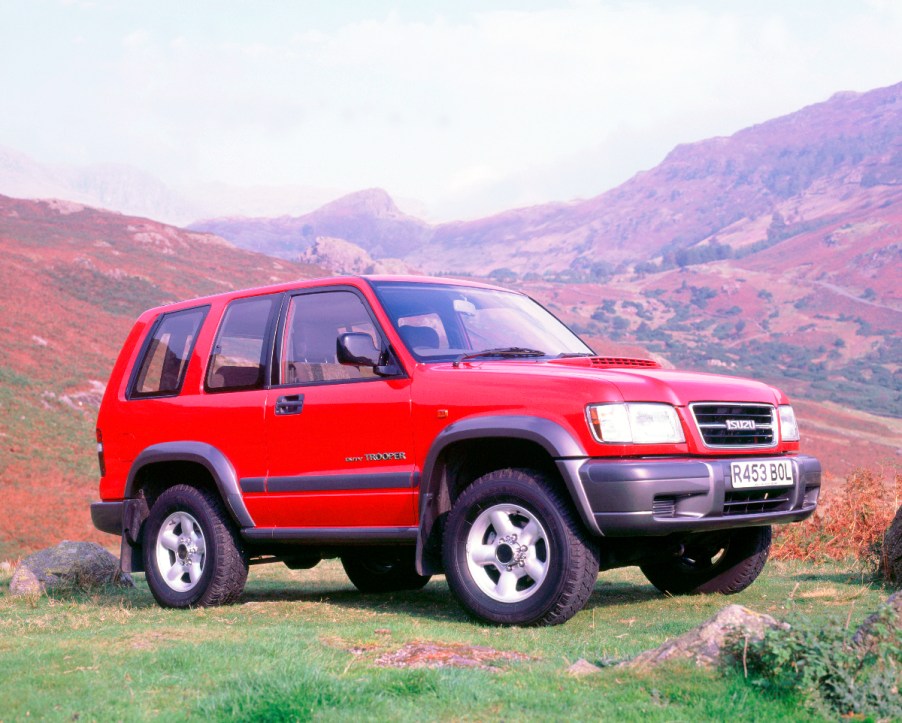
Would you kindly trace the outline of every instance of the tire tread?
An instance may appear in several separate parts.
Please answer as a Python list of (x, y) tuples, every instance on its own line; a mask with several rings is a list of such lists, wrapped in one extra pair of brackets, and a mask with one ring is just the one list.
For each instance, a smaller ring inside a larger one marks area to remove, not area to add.
[(150, 521), (155, 518), (155, 509), (170, 509), (173, 505), (178, 508), (201, 513), (205, 520), (204, 534), (207, 539), (208, 550), (215, 549), (212, 554), (208, 551), (208, 558), (212, 566), (210, 579), (201, 590), (191, 590), (197, 595), (176, 596), (163, 589), (159, 590), (151, 577), (155, 574), (154, 550), (155, 542), (149, 538), (144, 541), (145, 567), (152, 594), (159, 604), (165, 607), (208, 607), (224, 605), (234, 602), (243, 592), (248, 573), (248, 557), (237, 530), (229, 518), (218, 495), (206, 489), (182, 483), (169, 487), (155, 502), (149, 517), (145, 534), (150, 537)]
[[(492, 621), (507, 624), (550, 626), (560, 624), (568, 620), (584, 607), (594, 588), (599, 568), (599, 555), (598, 544), (586, 531), (573, 506), (569, 496), (545, 474), (534, 470), (521, 468), (506, 468), (493, 471), (475, 480), (463, 493), (455, 504), (465, 508), (482, 494), (484, 488), (509, 483), (516, 485), (524, 485), (545, 498), (560, 517), (570, 565), (563, 587), (551, 606), (536, 618), (523, 621), (515, 620), (504, 620), (499, 616), (493, 616)], [(454, 546), (446, 539), (443, 548), (446, 573), (454, 563)], [(449, 577), (452, 590), (470, 614), (479, 617), (483, 617), (469, 609), (459, 585)]]

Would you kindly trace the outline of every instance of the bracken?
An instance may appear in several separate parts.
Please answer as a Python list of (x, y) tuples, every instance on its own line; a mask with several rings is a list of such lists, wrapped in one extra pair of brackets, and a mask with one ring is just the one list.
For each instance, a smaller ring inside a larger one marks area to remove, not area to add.
[(835, 496), (822, 500), (817, 513), (803, 524), (779, 527), (775, 532), (771, 555), (774, 559), (815, 561), (854, 559), (876, 572), (882, 568), (882, 539), (902, 500), (902, 473), (897, 469), (870, 469), (860, 468), (851, 473)]

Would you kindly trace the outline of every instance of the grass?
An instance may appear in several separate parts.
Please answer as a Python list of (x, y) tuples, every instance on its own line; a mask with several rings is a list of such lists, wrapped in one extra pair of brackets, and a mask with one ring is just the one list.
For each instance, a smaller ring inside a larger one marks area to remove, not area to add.
[[(854, 627), (889, 593), (838, 564), (819, 566), (785, 562), (771, 563), (752, 588), (734, 597), (667, 598), (654, 591), (635, 568), (602, 573), (587, 607), (564, 626), (539, 629), (504, 629), (473, 623), (464, 616), (440, 577), (417, 593), (364, 596), (353, 590), (338, 564), (331, 560), (309, 571), (289, 571), (280, 565), (253, 567), (245, 594), (236, 606), (175, 612), (158, 608), (139, 574), (136, 589), (59, 597), (12, 598), (8, 593), (9, 573), (0, 573), (0, 721), (30, 719), (305, 720), (434, 720), (539, 719), (655, 721), (731, 719), (747, 720), (818, 719), (794, 698), (770, 695), (744, 680), (741, 671), (713, 672), (677, 665), (641, 673), (611, 666), (587, 678), (572, 678), (565, 669), (580, 657), (596, 663), (632, 656), (696, 625), (733, 601), (780, 618), (843, 615)], [(495, 670), (380, 668), (376, 659), (414, 641), (461, 643), (526, 654), (526, 660), (495, 662)]]

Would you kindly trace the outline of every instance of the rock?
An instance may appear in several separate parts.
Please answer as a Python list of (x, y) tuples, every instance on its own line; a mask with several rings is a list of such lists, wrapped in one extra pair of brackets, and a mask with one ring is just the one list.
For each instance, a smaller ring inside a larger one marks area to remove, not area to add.
[(869, 648), (874, 640), (875, 635), (873, 631), (874, 626), (886, 616), (885, 621), (897, 630), (897, 635), (902, 639), (902, 589), (892, 594), (885, 602), (878, 611), (870, 615), (857, 630), (853, 638), (853, 642), (860, 647)]
[(364, 249), (358, 245), (344, 239), (327, 237), (317, 237), (312, 247), (301, 253), (297, 259), (303, 263), (319, 264), (337, 273), (348, 274), (408, 274), (414, 270), (401, 260), (392, 258), (375, 259)]
[(601, 672), (602, 668), (599, 667), (591, 663), (584, 659), (580, 659), (566, 669), (566, 673), (575, 677), (581, 677), (594, 674)]
[(38, 594), (54, 590), (88, 590), (110, 584), (125, 587), (134, 587), (131, 576), (121, 571), (118, 559), (96, 543), (64, 541), (56, 546), (37, 552), (21, 561), (10, 580), (10, 594), (15, 595)]
[(761, 640), (768, 629), (789, 629), (787, 624), (779, 622), (769, 615), (757, 613), (740, 605), (733, 604), (723, 609), (706, 622), (682, 635), (666, 642), (658, 648), (641, 653), (631, 660), (620, 664), (631, 667), (645, 667), (657, 665), (670, 660), (690, 660), (702, 667), (711, 667), (721, 663), (724, 649), (730, 639), (748, 637), (749, 643)]
[(883, 547), (885, 577), (897, 587), (902, 587), (902, 507), (901, 505), (884, 536)]

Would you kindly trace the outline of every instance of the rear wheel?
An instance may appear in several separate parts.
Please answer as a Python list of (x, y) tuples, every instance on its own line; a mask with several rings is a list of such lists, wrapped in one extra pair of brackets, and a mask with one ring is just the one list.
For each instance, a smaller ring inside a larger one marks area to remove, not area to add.
[(143, 541), (144, 563), (148, 585), (154, 597), (161, 606), (179, 608), (222, 605), (233, 602), (243, 591), (248, 571), (248, 559), (237, 533), (216, 494), (187, 485), (177, 485), (168, 489), (155, 501), (145, 524)]
[(507, 469), (494, 472), (477, 479), (456, 501), (448, 517), (443, 540), (444, 567), (451, 590), (468, 613), (481, 620), (510, 625), (553, 625), (566, 621), (583, 607), (592, 591), (599, 570), (598, 545), (585, 531), (565, 495), (544, 475), (533, 470)]
[(771, 527), (765, 526), (713, 532), (696, 535), (686, 541), (680, 555), (662, 562), (640, 565), (640, 569), (649, 581), (661, 591), (673, 595), (711, 593), (732, 594), (740, 592), (752, 584), (761, 572), (768, 557), (771, 541)]
[(347, 575), (356, 588), (362, 593), (381, 593), (422, 589), (432, 577), (418, 574), (415, 567), (415, 551), (413, 547), (405, 548), (362, 548), (341, 555), (341, 561)]

